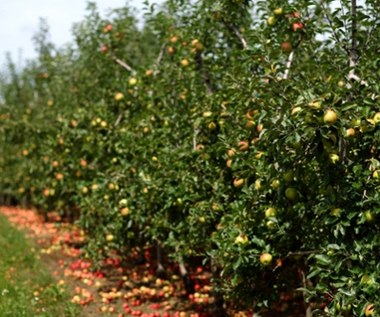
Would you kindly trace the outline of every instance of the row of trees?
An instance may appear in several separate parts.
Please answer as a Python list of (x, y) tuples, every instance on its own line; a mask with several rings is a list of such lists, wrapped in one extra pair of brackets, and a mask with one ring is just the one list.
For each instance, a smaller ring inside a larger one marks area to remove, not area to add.
[(0, 191), (4, 198), (35, 205), (42, 212), (57, 210), (77, 220), (88, 235), (87, 254), (98, 260), (110, 250), (117, 250), (122, 254), (133, 248), (158, 242), (176, 259), (200, 258), (212, 268), (214, 288), (227, 300), (259, 311), (266, 309), (290, 294), (301, 294), (306, 304), (306, 313), (321, 316), (369, 316), (377, 314), (374, 304), (379, 302), (379, 223), (377, 218), (380, 213), (379, 110), (379, 29), (377, 1), (319, 1), (303, 0), (295, 1), (205, 0), (201, 1), (169, 0), (160, 8), (146, 4), (144, 26), (140, 27), (129, 7), (114, 10), (105, 18), (90, 2), (86, 19), (74, 27), (74, 42), (71, 47), (58, 49), (48, 39), (48, 29), (44, 23), (35, 39), (39, 56), (19, 71), (10, 59), (1, 81), (0, 130)]

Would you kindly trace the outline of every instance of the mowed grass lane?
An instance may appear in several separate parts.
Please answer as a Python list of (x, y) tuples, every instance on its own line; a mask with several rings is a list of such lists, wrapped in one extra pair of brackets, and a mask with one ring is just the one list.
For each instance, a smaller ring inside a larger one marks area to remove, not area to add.
[(4, 216), (0, 215), (0, 317), (73, 317), (81, 316), (77, 306), (70, 303), (68, 294), (57, 282), (48, 271), (40, 259), (37, 251), (33, 248), (33, 244), (26, 239), (23, 233), (12, 227)]

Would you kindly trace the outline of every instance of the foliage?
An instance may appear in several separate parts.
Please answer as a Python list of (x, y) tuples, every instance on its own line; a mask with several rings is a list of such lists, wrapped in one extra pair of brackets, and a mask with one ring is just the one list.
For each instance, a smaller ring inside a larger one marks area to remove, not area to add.
[[(160, 7), (146, 5), (146, 23), (139, 28), (132, 9), (122, 7), (103, 19), (92, 3), (86, 20), (74, 27), (74, 46), (57, 50), (42, 33), (36, 37), (40, 56), (19, 73), (10, 61), (7, 78), (2, 80), (1, 131), (0, 192), (19, 201), (23, 199), (45, 211), (55, 209), (77, 219), (89, 236), (87, 253), (96, 259), (112, 248), (122, 252), (159, 241), (175, 259), (201, 257), (213, 269), (215, 289), (237, 305), (255, 305), (257, 310), (266, 310), (288, 293), (303, 297), (316, 315), (335, 316), (371, 314), (369, 303), (378, 303), (378, 234), (380, 168), (378, 149), (380, 136), (379, 121), (379, 32), (375, 2), (368, 1), (354, 12), (347, 0), (338, 6), (333, 1), (267, 1), (229, 0), (192, 2), (170, 0)], [(266, 263), (262, 256), (268, 252), (274, 259)]]

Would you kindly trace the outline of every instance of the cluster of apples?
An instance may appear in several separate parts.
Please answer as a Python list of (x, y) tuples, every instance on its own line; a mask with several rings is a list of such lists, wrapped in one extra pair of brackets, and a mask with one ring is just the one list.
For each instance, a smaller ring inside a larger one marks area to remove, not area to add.
[[(304, 29), (305, 25), (304, 24), (301, 20), (300, 18), (301, 16), (300, 12), (293, 12), (285, 14), (283, 8), (279, 7), (273, 10), (273, 15), (269, 16), (267, 20), (267, 25), (270, 26), (274, 26), (277, 22), (277, 20), (283, 16), (284, 17), (288, 19), (290, 24), (291, 30), (294, 32), (298, 32)], [(281, 43), (281, 48), (283, 52), (288, 53), (292, 51), (293, 50), (293, 46), (292, 45), (289, 41), (286, 41)]]

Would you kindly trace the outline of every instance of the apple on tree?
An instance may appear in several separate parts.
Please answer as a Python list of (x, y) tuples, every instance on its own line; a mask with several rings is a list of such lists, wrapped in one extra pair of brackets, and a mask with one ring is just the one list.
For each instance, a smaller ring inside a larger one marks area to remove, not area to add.
[(265, 266), (267, 266), (271, 263), (273, 258), (271, 254), (269, 253), (263, 253), (262, 255), (261, 253), (260, 259), (260, 263)]
[(283, 8), (279, 7), (277, 9), (276, 7), (273, 11), (274, 14), (278, 16), (278, 15), (282, 15), (283, 13)]
[(300, 22), (296, 22), (292, 23), (292, 30), (295, 32), (299, 31), (297, 30), (302, 30), (304, 28), (304, 24), (303, 23), (299, 21)]
[(348, 128), (346, 131), (346, 137), (353, 137), (355, 134), (356, 133), (354, 128)]
[(248, 243), (249, 242), (248, 237), (244, 234), (239, 234), (235, 239), (235, 244), (243, 244), (243, 245)]
[(281, 48), (284, 53), (289, 53), (291, 52), (293, 48), (291, 43), (286, 41), (286, 42), (281, 43)]
[(242, 186), (243, 186), (244, 182), (244, 179), (242, 179), (236, 178), (235, 180), (234, 178), (233, 185), (234, 187), (238, 188)]
[(271, 217), (275, 217), (277, 212), (277, 210), (273, 207), (271, 207), (265, 210), (265, 217), (267, 218)]
[(365, 316), (373, 316), (375, 312), (374, 305), (372, 304), (367, 304), (365, 308)]
[(270, 16), (269, 18), (268, 16), (267, 23), (269, 26), (273, 26), (276, 22), (276, 18), (274, 16)]
[(299, 194), (297, 190), (294, 188), (287, 188), (285, 191), (285, 195), (288, 200), (292, 202), (297, 202), (299, 198)]
[(323, 118), (324, 123), (325, 123), (329, 125), (333, 125), (338, 119), (337, 115), (335, 111), (331, 109), (329, 109), (325, 111)]
[(375, 124), (376, 124), (380, 122), (380, 112), (378, 112), (374, 115), (373, 120)]

